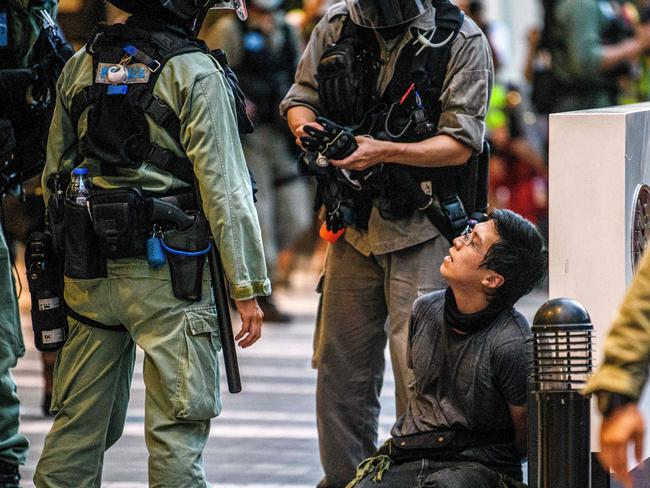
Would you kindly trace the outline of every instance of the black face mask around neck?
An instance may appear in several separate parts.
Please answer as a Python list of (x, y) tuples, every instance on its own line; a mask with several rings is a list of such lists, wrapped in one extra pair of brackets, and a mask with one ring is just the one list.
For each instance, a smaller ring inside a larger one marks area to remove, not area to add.
[(456, 329), (464, 333), (473, 333), (491, 325), (504, 308), (493, 307), (490, 305), (481, 311), (470, 314), (463, 314), (458, 310), (456, 300), (452, 290), (449, 286), (445, 293), (444, 318), (447, 325), (451, 328)]

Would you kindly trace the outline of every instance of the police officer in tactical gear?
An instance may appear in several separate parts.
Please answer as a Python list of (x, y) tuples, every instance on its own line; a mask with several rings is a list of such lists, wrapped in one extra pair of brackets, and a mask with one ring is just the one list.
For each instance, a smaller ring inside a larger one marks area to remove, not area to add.
[[(201, 455), (209, 434), (210, 420), (221, 412), (218, 353), (221, 346), (205, 255), (210, 249), (209, 229), (220, 252), (232, 296), (243, 321), (236, 339), (243, 348), (259, 340), (263, 316), (254, 297), (270, 294), (252, 188), (239, 140), (236, 95), (226, 76), (224, 66), (194, 37), (208, 8), (221, 6), (216, 1), (170, 0), (151, 2), (115, 0), (113, 4), (132, 14), (125, 24), (99, 25), (87, 43), (65, 67), (57, 85), (57, 102), (48, 142), (46, 167), (43, 175), (49, 222), (57, 246), (63, 247), (65, 283), (64, 296), (68, 309), (69, 336), (57, 358), (52, 405), (56, 415), (33, 478), (37, 487), (98, 486), (101, 482), (103, 453), (118, 440), (123, 431), (137, 344), (144, 351), (145, 413), (145, 439), (149, 453), (149, 487), (207, 487)], [(94, 189), (84, 203), (61, 196), (72, 168), (87, 168)], [(243, 2), (235, 2), (241, 16), (246, 17)]]
[(329, 247), (323, 274), (313, 362), (318, 371), (317, 410), (321, 459), (325, 475), (319, 487), (343, 487), (354, 475), (356, 465), (375, 450), (384, 364), (384, 348), (388, 340), (395, 379), (397, 414), (403, 415), (413, 377), (407, 363), (407, 337), (411, 305), (418, 296), (444, 286), (436, 265), (446, 253), (452, 239), (466, 228), (474, 211), (483, 209), (477, 194), (479, 165), (474, 157), (483, 151), (484, 119), (494, 76), (489, 46), (479, 28), (447, 0), (349, 0), (333, 5), (314, 30), (296, 74), (296, 81), (280, 106), (298, 143), (306, 150), (307, 171), (316, 175), (319, 184), (317, 204), (324, 207), (326, 224), (330, 230), (346, 229), (342, 237)]
[[(0, 200), (7, 193), (18, 193), (22, 182), (38, 174), (44, 162), (45, 142), (54, 103), (55, 81), (72, 49), (63, 41), (56, 24), (57, 2), (53, 0), (11, 0), (0, 3), (0, 91), (2, 98), (0, 105)], [(19, 486), (18, 466), (25, 462), (29, 442), (19, 431), (19, 400), (10, 370), (25, 352), (12, 273), (11, 254), (2, 227), (6, 222), (0, 223), (0, 488), (15, 488)]]

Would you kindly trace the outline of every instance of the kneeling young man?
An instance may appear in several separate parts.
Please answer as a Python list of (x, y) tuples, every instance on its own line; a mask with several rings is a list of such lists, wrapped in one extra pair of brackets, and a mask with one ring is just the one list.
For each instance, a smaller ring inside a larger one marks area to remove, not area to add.
[(547, 255), (544, 239), (533, 224), (511, 211), (495, 210), (487, 221), (476, 225), (473, 230), (455, 239), (439, 270), (450, 286), (446, 289), (421, 296), (412, 308), (409, 341), (409, 365), (414, 371), (415, 389), (404, 415), (393, 425), (392, 436), (373, 457), (360, 464), (356, 478), (347, 487), (371, 488), (379, 485), (383, 488), (423, 487), (440, 488), (499, 488), (522, 486), (521, 460), (525, 457), (527, 424), (527, 380), (532, 364), (532, 338), (528, 322), (512, 305), (542, 280), (546, 273)]

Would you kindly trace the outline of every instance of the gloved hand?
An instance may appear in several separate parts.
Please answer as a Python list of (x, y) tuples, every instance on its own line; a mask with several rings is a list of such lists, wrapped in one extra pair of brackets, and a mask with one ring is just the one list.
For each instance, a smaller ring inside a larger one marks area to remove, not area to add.
[(322, 130), (311, 126), (304, 126), (304, 130), (308, 135), (300, 138), (303, 146), (308, 151), (320, 153), (329, 159), (334, 159), (339, 160), (345, 158), (354, 152), (358, 147), (353, 133), (348, 129), (335, 123), (324, 117), (318, 117), (317, 121), (323, 128)]

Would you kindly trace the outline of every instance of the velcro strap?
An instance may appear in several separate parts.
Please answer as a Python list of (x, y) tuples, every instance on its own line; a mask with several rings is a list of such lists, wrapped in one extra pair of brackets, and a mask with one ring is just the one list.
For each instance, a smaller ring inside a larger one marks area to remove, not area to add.
[(79, 119), (85, 110), (99, 100), (101, 93), (101, 86), (93, 84), (86, 87), (79, 92), (74, 96), (70, 105), (70, 116), (73, 123), (73, 127), (77, 130)]
[(164, 128), (169, 135), (176, 141), (179, 141), (180, 131), (180, 121), (178, 117), (170, 107), (163, 101), (149, 92), (150, 91), (143, 91), (142, 96), (142, 102), (143, 111), (153, 119), (156, 124)]
[(164, 171), (171, 173), (176, 177), (187, 183), (192, 183), (194, 180), (193, 168), (191, 162), (186, 158), (177, 156), (171, 151), (154, 144), (152, 144), (145, 161)]

